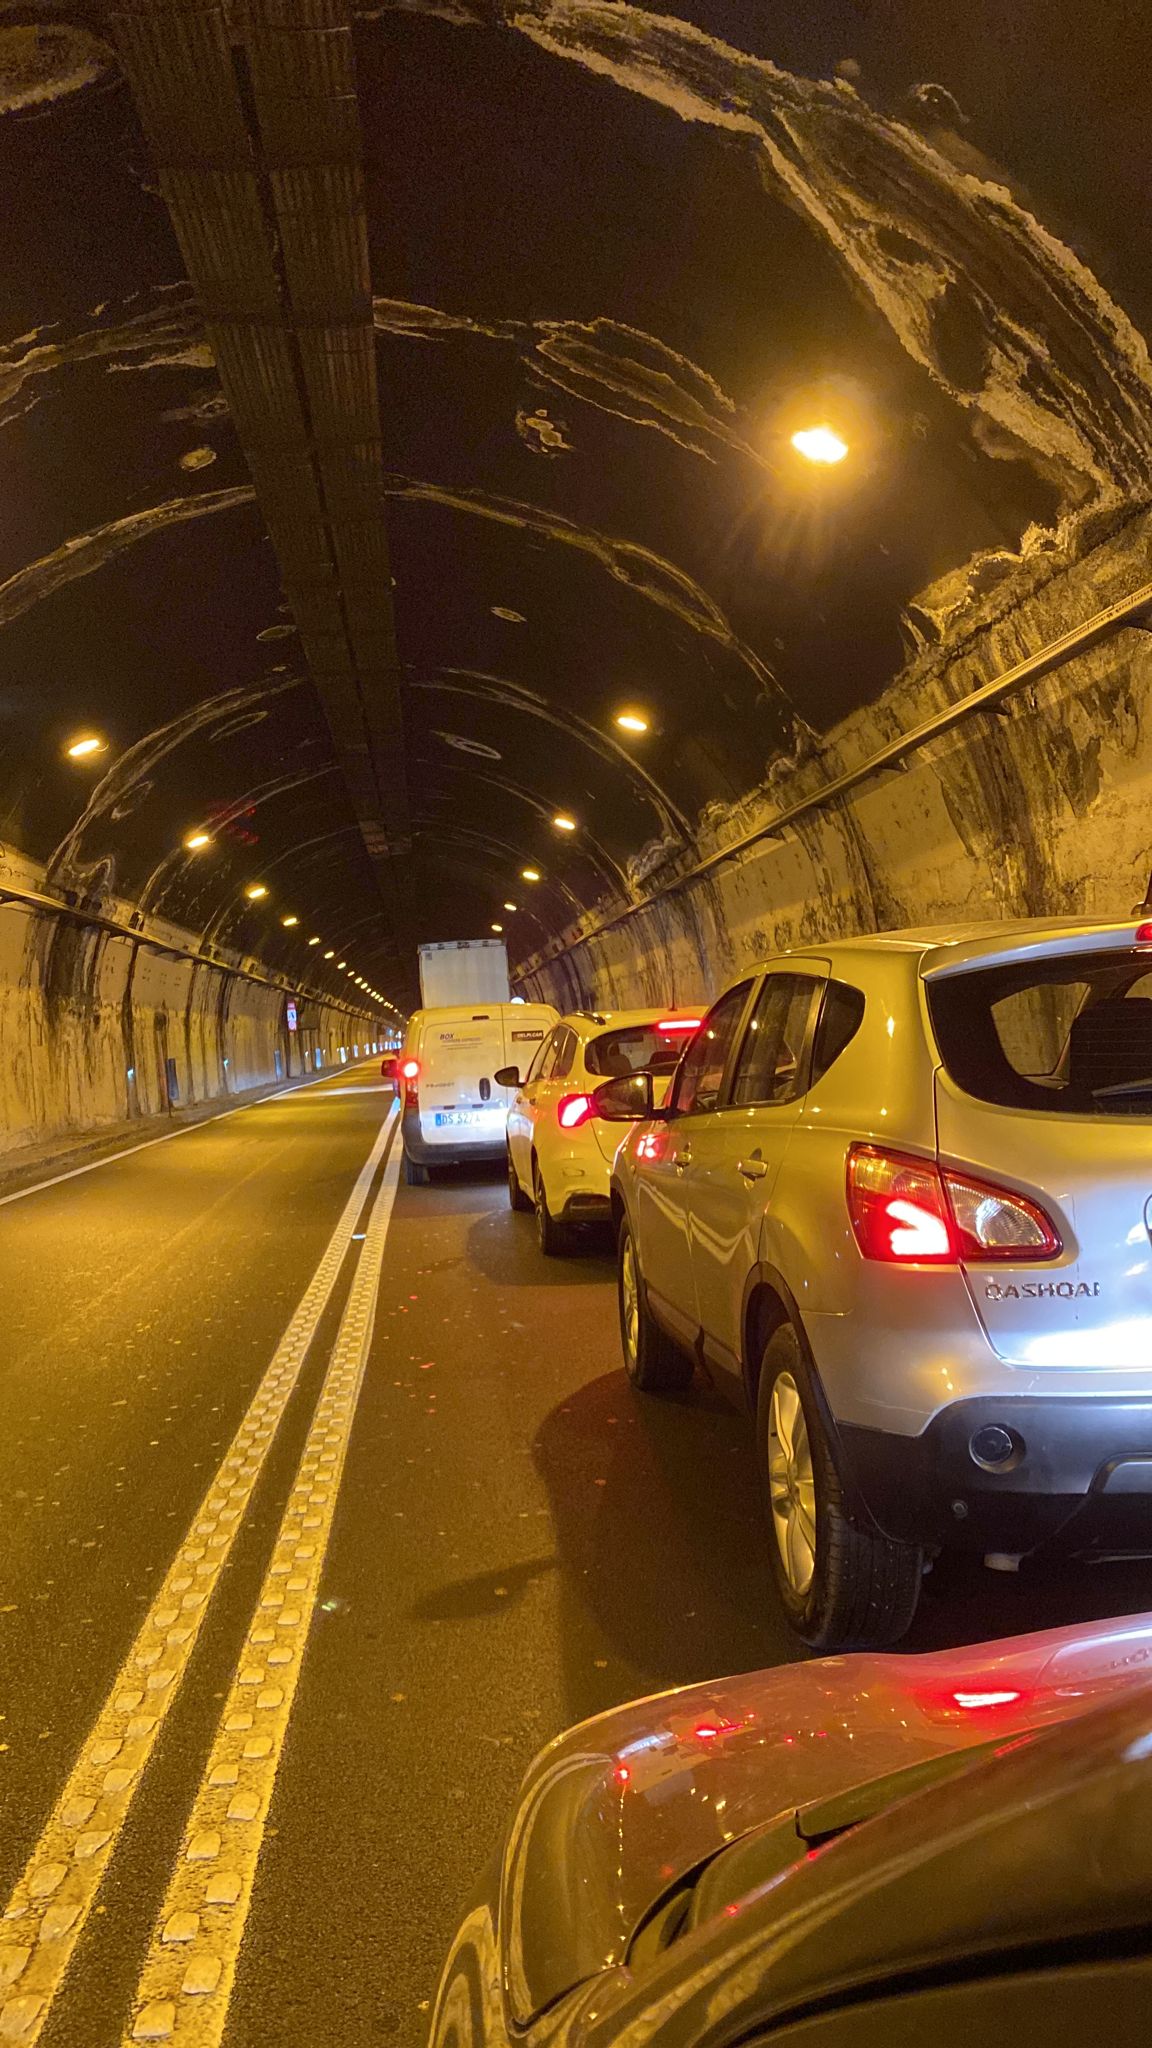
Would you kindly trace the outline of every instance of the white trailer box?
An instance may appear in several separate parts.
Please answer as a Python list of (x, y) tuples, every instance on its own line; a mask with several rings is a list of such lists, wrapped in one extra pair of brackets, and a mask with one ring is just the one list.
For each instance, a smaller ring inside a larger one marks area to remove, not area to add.
[(502, 940), (494, 938), (421, 945), (419, 949), (420, 982), (423, 1008), (437, 1008), (476, 1003), (508, 1003), (510, 992), (506, 950)]

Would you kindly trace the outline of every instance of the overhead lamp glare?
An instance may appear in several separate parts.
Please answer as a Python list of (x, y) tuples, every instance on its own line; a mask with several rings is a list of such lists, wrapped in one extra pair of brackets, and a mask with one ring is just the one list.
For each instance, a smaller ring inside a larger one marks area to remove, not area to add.
[(495, 934), (502, 934), (504, 928), (502, 924), (494, 922), (491, 925), (491, 931)]
[(614, 721), (618, 728), (626, 732), (634, 734), (643, 734), (649, 730), (649, 721), (640, 713), (633, 711), (625, 711), (617, 714)]
[(107, 741), (103, 737), (92, 734), (80, 735), (66, 747), (66, 753), (70, 759), (84, 759), (103, 753), (107, 748)]
[(257, 883), (248, 886), (245, 891), (247, 899), (254, 902), (264, 899), (268, 894), (268, 890), (265, 885)]
[(575, 832), (577, 828), (576, 821), (566, 814), (556, 814), (552, 821), (555, 829), (566, 832)]
[(297, 926), (299, 922), (299, 918), (294, 915), (286, 915), (281, 919), (282, 925), (286, 928), (291, 928)]
[(184, 841), (185, 849), (192, 851), (197, 851), (211, 844), (211, 835), (201, 830), (188, 835)]
[(503, 905), (504, 910), (511, 913), (515, 913), (518, 907), (513, 901), (506, 901)]
[(521, 878), (530, 883), (536, 883), (540, 881), (541, 877), (539, 872), (533, 868), (527, 867), (521, 871)]
[(791, 445), (808, 460), (816, 464), (828, 466), (836, 465), (844, 459), (848, 452), (848, 444), (828, 424), (819, 424), (799, 430), (791, 435)]

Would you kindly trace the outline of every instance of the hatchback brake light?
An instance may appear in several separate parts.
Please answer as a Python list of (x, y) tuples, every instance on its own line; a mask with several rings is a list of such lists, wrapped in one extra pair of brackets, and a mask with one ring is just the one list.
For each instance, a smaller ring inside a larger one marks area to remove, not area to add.
[(560, 1127), (566, 1130), (576, 1129), (591, 1118), (595, 1112), (591, 1096), (583, 1094), (575, 1094), (562, 1097), (557, 1106), (557, 1114)]
[(852, 1146), (847, 1161), (847, 1201), (854, 1234), (864, 1257), (888, 1263), (943, 1265), (1005, 1261), (1020, 1263), (1049, 1260), (1059, 1255), (1063, 1244), (1051, 1220), (1040, 1206), (1022, 1195), (933, 1162), (867, 1145)]
[(698, 1030), (702, 1020), (698, 1018), (673, 1018), (660, 1021), (656, 1027), (660, 1034), (674, 1034), (694, 1032)]

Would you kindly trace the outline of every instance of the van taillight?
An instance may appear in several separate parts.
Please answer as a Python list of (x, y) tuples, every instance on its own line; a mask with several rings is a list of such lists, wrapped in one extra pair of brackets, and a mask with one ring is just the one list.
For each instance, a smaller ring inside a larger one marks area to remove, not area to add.
[(420, 1071), (420, 1062), (414, 1058), (410, 1058), (402, 1062), (400, 1069), (400, 1075), (404, 1082), (406, 1099), (410, 1102), (415, 1102), (418, 1098), (418, 1083)]
[(1018, 1193), (927, 1160), (868, 1145), (851, 1146), (847, 1161), (847, 1203), (857, 1244), (865, 1258), (891, 1263), (942, 1265), (1004, 1261), (1019, 1263), (1050, 1260), (1061, 1254), (1062, 1242), (1050, 1218), (1037, 1204)]

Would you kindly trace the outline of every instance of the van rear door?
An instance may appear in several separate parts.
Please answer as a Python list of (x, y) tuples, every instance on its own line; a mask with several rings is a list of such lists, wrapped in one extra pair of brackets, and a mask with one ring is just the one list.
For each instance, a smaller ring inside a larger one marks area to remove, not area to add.
[(419, 1084), (420, 1135), (427, 1146), (456, 1150), (473, 1143), (491, 1148), (504, 1142), (505, 1092), (496, 1086), (493, 1076), (504, 1063), (504, 1032), (501, 1005), (479, 1006), (473, 1011), (461, 1009), (427, 1013), (423, 1023)]

